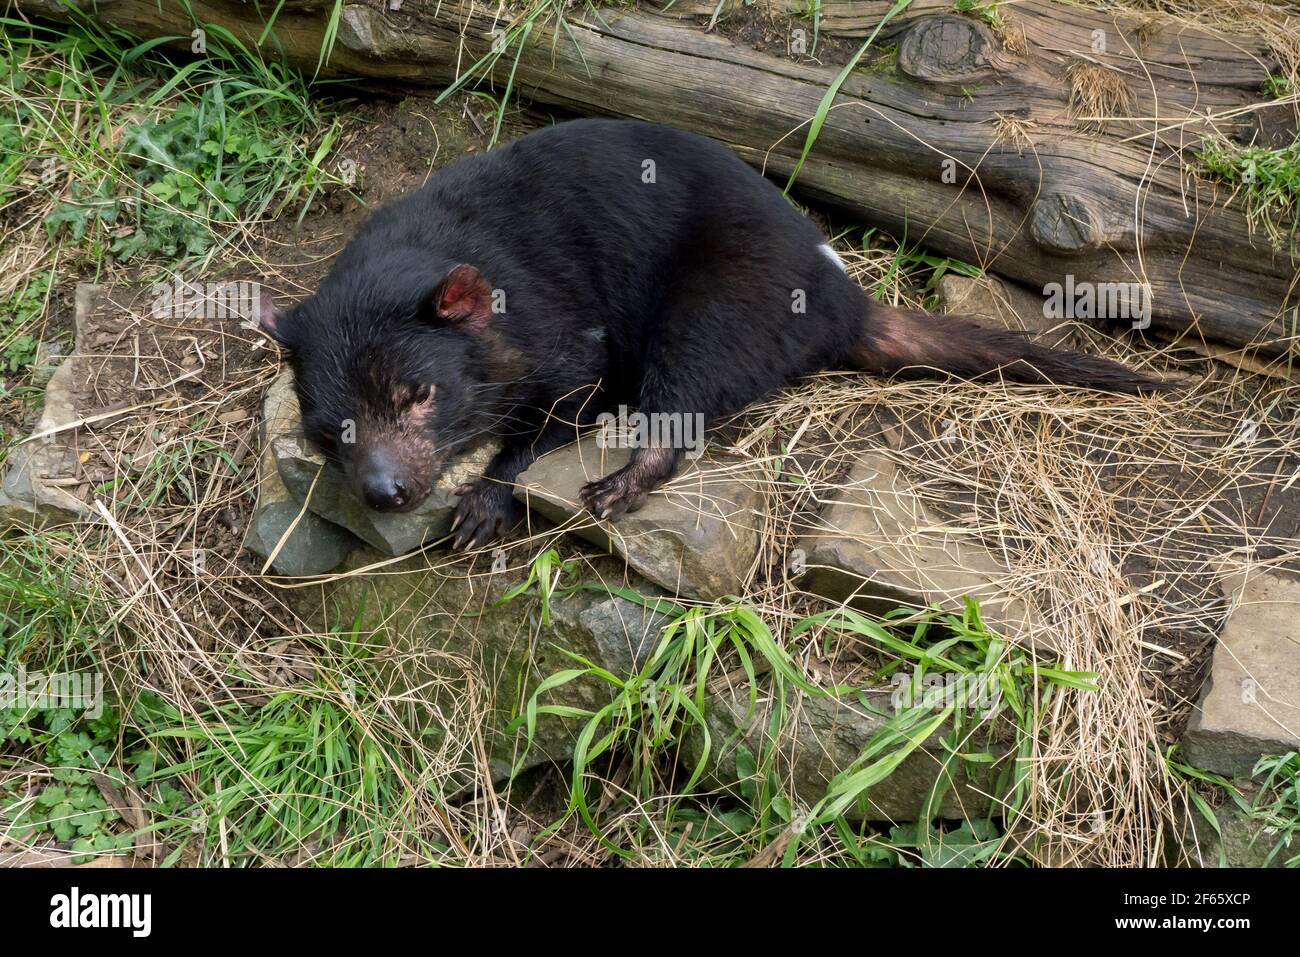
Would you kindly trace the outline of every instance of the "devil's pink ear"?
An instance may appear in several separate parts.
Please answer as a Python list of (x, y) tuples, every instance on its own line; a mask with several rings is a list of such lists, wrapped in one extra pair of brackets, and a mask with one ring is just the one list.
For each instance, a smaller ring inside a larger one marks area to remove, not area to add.
[(478, 269), (470, 265), (459, 264), (450, 271), (439, 286), (435, 294), (435, 310), (438, 318), (449, 323), (466, 326), (475, 330), (484, 328), (490, 320), (492, 311), (492, 289)]
[(283, 345), (288, 345), (285, 312), (274, 305), (272, 294), (265, 287), (261, 287), (258, 294), (256, 318), (261, 329), (279, 343)]

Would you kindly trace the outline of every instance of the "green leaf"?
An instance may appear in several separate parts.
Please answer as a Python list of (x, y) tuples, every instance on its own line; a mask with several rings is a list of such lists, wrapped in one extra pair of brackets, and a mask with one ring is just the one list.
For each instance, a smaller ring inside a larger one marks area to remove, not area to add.
[(149, 193), (161, 202), (167, 202), (177, 194), (178, 189), (175, 185), (164, 180), (153, 184), (148, 189)]
[(53, 807), (50, 812), (49, 826), (57, 839), (61, 841), (70, 841), (76, 836), (77, 830), (73, 820), (74, 810), (70, 804), (62, 803)]

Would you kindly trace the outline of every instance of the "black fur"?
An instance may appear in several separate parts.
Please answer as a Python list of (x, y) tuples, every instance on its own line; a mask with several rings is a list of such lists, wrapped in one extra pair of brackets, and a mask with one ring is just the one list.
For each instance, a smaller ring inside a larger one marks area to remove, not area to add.
[[(510, 482), (537, 455), (573, 439), (573, 425), (623, 404), (648, 412), (700, 413), (710, 423), (802, 376), (831, 368), (862, 368), (885, 372), (926, 364), (965, 376), (986, 373), (1010, 362), (1009, 376), (1129, 390), (1157, 385), (1106, 360), (1068, 358), (1010, 336), (923, 315), (913, 319), (875, 305), (821, 248), (826, 238), (771, 185), (724, 146), (692, 134), (641, 122), (580, 120), (541, 130), (486, 155), (463, 159), (436, 174), (425, 187), (381, 210), (357, 233), (315, 295), (266, 324), (290, 350), (308, 435), (339, 463), (359, 491), (380, 508), (410, 508), (428, 491), (448, 456), (491, 434), (505, 443), (482, 479), (465, 488), (457, 521), (458, 545), (481, 544), (506, 529), (512, 512)], [(675, 468), (680, 450), (637, 449), (628, 468), (584, 489), (584, 502), (598, 514), (613, 516), (639, 505)], [(355, 443), (338, 441), (345, 421), (355, 423)], [(929, 333), (922, 320), (947, 324), (940, 335)]]

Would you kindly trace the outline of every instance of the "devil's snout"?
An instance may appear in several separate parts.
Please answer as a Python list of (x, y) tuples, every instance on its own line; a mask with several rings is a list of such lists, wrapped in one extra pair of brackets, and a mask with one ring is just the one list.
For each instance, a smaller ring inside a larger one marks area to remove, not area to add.
[(411, 506), (416, 500), (416, 483), (406, 474), (398, 457), (382, 447), (364, 451), (358, 460), (357, 473), (361, 495), (369, 506), (381, 511), (397, 511)]

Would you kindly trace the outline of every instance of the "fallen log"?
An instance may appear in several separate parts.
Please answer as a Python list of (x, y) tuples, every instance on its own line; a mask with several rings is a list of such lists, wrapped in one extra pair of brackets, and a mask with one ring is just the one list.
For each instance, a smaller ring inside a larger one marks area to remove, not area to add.
[[(1231, 188), (1194, 172), (1194, 152), (1211, 130), (1245, 139), (1295, 135), (1295, 96), (1260, 109), (1261, 88), (1275, 63), (1263, 37), (1253, 42), (1047, 0), (1024, 0), (1000, 23), (954, 13), (950, 2), (918, 0), (876, 38), (881, 56), (847, 75), (797, 179), (797, 192), (937, 251), (966, 260), (1043, 292), (1069, 314), (1087, 290), (1093, 317), (1120, 319), (1189, 345), (1225, 344), (1272, 359), (1300, 352), (1296, 250), (1257, 233)], [(713, 16), (717, 4), (681, 0), (664, 12), (651, 6), (569, 9), (548, 2), (501, 18), (465, 0), (367, 0), (344, 5), (325, 73), (436, 89), (476, 70), (496, 89), (582, 113), (639, 117), (709, 134), (783, 182), (797, 166), (810, 121), (839, 70), (874, 27), (891, 4), (874, 0), (823, 0), (818, 61), (809, 56), (808, 21), (792, 16), (799, 0), (775, 0), (747, 24)], [(334, 4), (320, 0), (285, 0), (260, 47), (302, 67), (317, 68)], [(143, 37), (177, 35), (186, 47), (195, 24), (175, 0), (79, 0), (89, 16)], [(266, 29), (257, 5), (237, 0), (209, 0), (188, 6), (200, 24), (219, 24), (255, 46)], [(61, 0), (18, 0), (17, 7), (30, 15), (68, 16)]]

